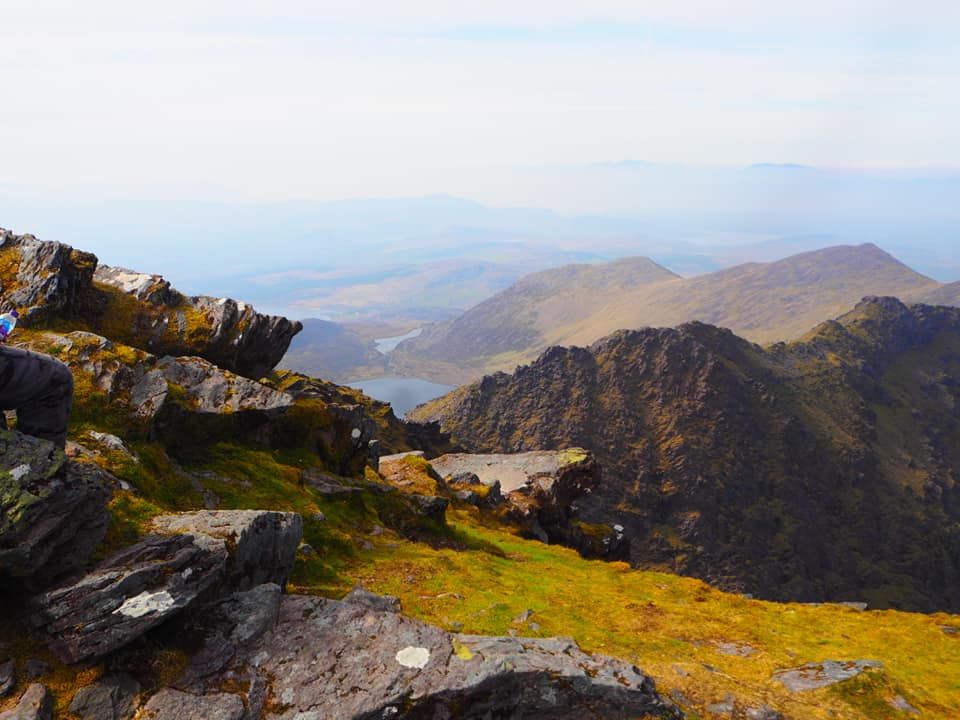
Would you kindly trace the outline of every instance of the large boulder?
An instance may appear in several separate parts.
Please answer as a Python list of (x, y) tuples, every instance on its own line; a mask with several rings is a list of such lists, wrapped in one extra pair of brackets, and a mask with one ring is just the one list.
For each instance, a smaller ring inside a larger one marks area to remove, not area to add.
[(155, 534), (117, 553), (74, 581), (33, 598), (32, 622), (49, 636), (51, 648), (67, 663), (101, 657), (129, 643), (189, 607), (216, 599), (216, 593), (248, 588), (268, 582), (284, 585), (303, 531), (299, 514), (262, 511), (217, 511), (165, 516), (155, 519)]
[(431, 467), (451, 485), (456, 485), (460, 491), (469, 491), (471, 483), (477, 483), (502, 493), (508, 501), (496, 511), (505, 520), (518, 526), (525, 536), (546, 542), (566, 545), (577, 549), (585, 556), (618, 559), (628, 550), (622, 527), (588, 524), (578, 521), (577, 502), (599, 486), (601, 474), (599, 466), (591, 453), (579, 447), (555, 451), (541, 451), (507, 454), (447, 454), (431, 461)]
[(572, 639), (534, 639), (456, 635), (399, 614), (397, 600), (355, 591), (343, 601), (288, 595), (281, 602), (278, 624), (237, 656), (235, 668), (269, 681), (268, 719), (289, 720), (404, 718), (478, 720), (491, 717), (564, 720), (595, 718), (681, 717), (675, 707), (657, 694), (652, 681), (634, 666), (615, 659), (583, 653)]
[(139, 346), (156, 354), (181, 355), (199, 355), (221, 367), (251, 378), (257, 379), (269, 373), (283, 357), (292, 339), (302, 328), (302, 324), (283, 317), (258, 314), (251, 305), (231, 299), (202, 296), (187, 297), (174, 290), (162, 276), (139, 273), (121, 268), (99, 265), (94, 276), (97, 283), (114, 288), (132, 299), (133, 306), (129, 328), (139, 339)]
[(0, 576), (8, 576), (2, 587), (35, 590), (82, 566), (102, 540), (109, 522), (107, 504), (110, 498), (109, 478), (95, 466), (70, 462), (51, 442), (25, 435), (12, 430), (0, 430)]
[(202, 534), (223, 540), (231, 550), (225, 579), (226, 587), (233, 590), (246, 590), (269, 582), (284, 587), (296, 558), (297, 548), (303, 536), (303, 521), (298, 513), (251, 510), (236, 510), (214, 511), (201, 511), (161, 516), (154, 519), (152, 525), (156, 532)]
[(190, 605), (221, 579), (227, 560), (227, 549), (224, 541), (200, 534), (195, 535), (180, 534), (150, 537), (117, 553), (74, 582), (44, 593), (33, 599), (32, 623), (48, 635), (51, 648), (66, 662), (74, 663), (84, 660), (100, 658), (129, 643)]
[(80, 308), (82, 296), (91, 286), (97, 259), (93, 254), (82, 252), (62, 243), (41, 241), (29, 234), (17, 235), (0, 227), (0, 306), (19, 308), (22, 322), (27, 323), (50, 320), (55, 317), (76, 315)]

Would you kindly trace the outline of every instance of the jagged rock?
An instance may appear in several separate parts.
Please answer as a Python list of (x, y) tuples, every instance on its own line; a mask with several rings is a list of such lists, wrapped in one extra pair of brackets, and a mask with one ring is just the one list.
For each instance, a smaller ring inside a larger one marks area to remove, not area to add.
[(293, 405), (293, 398), (258, 382), (222, 369), (202, 358), (190, 357), (165, 357), (157, 362), (156, 368), (168, 382), (183, 388), (188, 401), (197, 412), (222, 413), (250, 410), (275, 410)]
[(20, 700), (15, 709), (0, 713), (0, 720), (52, 720), (53, 700), (46, 687), (39, 683), (35, 683), (29, 687)]
[(15, 686), (15, 660), (11, 659), (0, 663), (0, 698), (6, 697), (12, 690)]
[(397, 613), (396, 599), (376, 600), (364, 591), (355, 591), (343, 601), (301, 596), (283, 597), (278, 626), (247, 648), (235, 663), (254, 675), (270, 679), (274, 720), (366, 719), (385, 718), (479, 720), (492, 717), (522, 717), (532, 720), (583, 720), (588, 718), (681, 717), (675, 707), (657, 694), (652, 681), (635, 667), (615, 659), (584, 654), (571, 639), (524, 639), (455, 635)]
[(198, 688), (203, 680), (221, 671), (234, 657), (239, 649), (258, 638), (276, 624), (281, 596), (281, 587), (271, 583), (258, 586), (251, 590), (235, 593), (211, 605), (201, 607), (189, 614), (184, 632), (188, 636), (203, 637), (201, 649), (193, 654), (189, 666), (176, 684), (181, 689)]
[(104, 678), (76, 692), (69, 707), (69, 711), (83, 720), (130, 720), (135, 714), (137, 697), (141, 690), (140, 684), (132, 676), (125, 674)]
[(16, 578), (29, 589), (37, 589), (66, 573), (75, 570), (85, 562), (104, 536), (109, 520), (106, 506), (110, 496), (105, 474), (94, 466), (67, 461), (51, 442), (27, 436), (12, 430), (0, 430), (0, 573)]
[(203, 534), (223, 540), (231, 550), (225, 580), (227, 588), (245, 590), (267, 583), (274, 583), (283, 588), (296, 558), (296, 552), (303, 535), (302, 517), (297, 513), (250, 510), (235, 510), (213, 511), (207, 510), (156, 517), (151, 523), (157, 532)]
[(221, 367), (255, 380), (269, 373), (283, 357), (292, 339), (302, 328), (302, 324), (277, 316), (268, 316), (256, 312), (252, 306), (232, 299), (203, 296), (186, 297), (171, 288), (168, 282), (161, 277), (108, 266), (98, 266), (95, 275), (97, 282), (116, 288), (140, 301), (132, 324), (137, 327), (145, 349), (158, 354), (181, 355), (198, 355)]
[(169, 282), (159, 275), (152, 275), (129, 270), (121, 267), (116, 267), (99, 264), (94, 273), (94, 278), (97, 282), (115, 287), (139, 300), (155, 305), (167, 305), (176, 306), (183, 300), (183, 296), (172, 288)]
[(227, 693), (219, 693), (208, 695), (194, 695), (168, 688), (160, 691), (149, 700), (143, 709), (142, 717), (147, 720), (242, 720), (245, 710), (243, 702), (239, 696)]
[(599, 484), (599, 468), (591, 454), (578, 447), (560, 451), (544, 451), (510, 454), (448, 454), (431, 461), (432, 468), (451, 486), (481, 484), (490, 488), (485, 503), (488, 507), (496, 507), (506, 495), (506, 504), (500, 512), (504, 519), (519, 526), (526, 536), (546, 542), (560, 543), (576, 548), (585, 556), (615, 558), (621, 555), (623, 537), (608, 526), (586, 526), (575, 522), (577, 500), (589, 493)]
[(127, 644), (188, 606), (222, 578), (227, 560), (227, 549), (223, 540), (197, 533), (147, 537), (142, 541), (117, 553), (74, 582), (47, 592), (33, 599), (32, 623), (48, 635), (51, 647), (65, 662), (73, 662), (100, 657)]
[(811, 663), (795, 668), (776, 671), (772, 677), (793, 692), (810, 690), (828, 686), (854, 677), (871, 668), (883, 668), (883, 663), (872, 660), (838, 661), (827, 660), (817, 663)]
[(21, 321), (27, 324), (49, 320), (59, 315), (70, 316), (78, 313), (82, 293), (90, 287), (97, 260), (95, 255), (75, 250), (70, 246), (55, 242), (40, 241), (28, 234), (19, 236), (0, 228), (0, 251), (5, 263), (17, 267), (16, 282), (11, 286), (0, 286), (0, 304), (20, 309)]

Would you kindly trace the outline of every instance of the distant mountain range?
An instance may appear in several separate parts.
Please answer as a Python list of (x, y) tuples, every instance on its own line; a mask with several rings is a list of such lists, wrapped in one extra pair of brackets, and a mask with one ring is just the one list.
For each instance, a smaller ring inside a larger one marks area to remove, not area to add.
[[(470, 452), (511, 452), (580, 446), (593, 452), (604, 469), (602, 485), (579, 505), (582, 521), (621, 524), (630, 538), (630, 559), (634, 565), (697, 576), (719, 586), (769, 597), (811, 601), (862, 600), (873, 606), (958, 611), (960, 601), (960, 308), (906, 305), (893, 298), (868, 298), (837, 319), (823, 322), (797, 342), (760, 347), (724, 329), (694, 321), (676, 328), (617, 331), (587, 348), (552, 348), (511, 375), (496, 373), (415, 410), (413, 420), (435, 420)], [(897, 267), (874, 247), (834, 249), (758, 273), (756, 266), (733, 273), (742, 303), (756, 302), (757, 329), (774, 327), (765, 317), (772, 296), (762, 279), (831, 278), (820, 259), (875, 259), (864, 271), (881, 274)], [(839, 300), (838, 275), (823, 285), (821, 309)], [(795, 303), (814, 302), (816, 291), (794, 284)], [(902, 271), (885, 281), (912, 277)]]
[(943, 284), (916, 272), (876, 246), (867, 244), (856, 246), (838, 246), (799, 254), (772, 263), (751, 263), (684, 279), (646, 258), (631, 258), (606, 264), (569, 266), (530, 275), (452, 320), (427, 327), (419, 337), (401, 343), (391, 356), (393, 367), (405, 374), (457, 385), (494, 371), (508, 371), (535, 358), (551, 345), (586, 345), (616, 330), (674, 326), (693, 319), (728, 328), (752, 341), (762, 343), (795, 339), (817, 323), (841, 314), (865, 295), (891, 295), (907, 301), (960, 305), (960, 283)]

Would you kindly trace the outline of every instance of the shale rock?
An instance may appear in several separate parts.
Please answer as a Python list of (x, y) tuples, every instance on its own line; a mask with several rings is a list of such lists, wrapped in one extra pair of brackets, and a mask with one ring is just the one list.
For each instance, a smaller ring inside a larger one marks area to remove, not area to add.
[(244, 717), (244, 703), (239, 696), (227, 693), (220, 693), (208, 695), (195, 695), (171, 689), (164, 689), (152, 697), (144, 707), (142, 717), (146, 720), (239, 720)]
[(89, 686), (82, 688), (75, 694), (69, 707), (69, 711), (83, 720), (128, 720), (134, 716), (137, 697), (141, 690), (140, 684), (130, 675), (123, 674), (102, 679)]
[(106, 505), (110, 496), (106, 475), (94, 466), (70, 462), (50, 442), (9, 430), (0, 430), (0, 574), (11, 576), (28, 589), (36, 589), (83, 564), (103, 538), (109, 521)]
[(0, 254), (3, 258), (3, 263), (16, 267), (15, 281), (5, 286), (0, 285), (0, 304), (20, 309), (21, 321), (27, 324), (51, 319), (57, 316), (69, 316), (78, 313), (82, 293), (90, 287), (97, 259), (94, 255), (76, 250), (69, 246), (56, 242), (41, 241), (28, 234), (19, 236), (0, 228)]
[(649, 716), (678, 719), (679, 711), (656, 693), (653, 682), (635, 667), (621, 661), (583, 653), (571, 639), (527, 639), (454, 635), (396, 613), (396, 600), (374, 601), (367, 592), (357, 591), (343, 601), (297, 596), (283, 597), (278, 625), (245, 650), (236, 662), (258, 676), (271, 679), (271, 720), (318, 720), (322, 718), (366, 719), (398, 717), (419, 719), (452, 718), (467, 720), (495, 717), (563, 720)]
[(0, 720), (52, 720), (53, 700), (47, 689), (41, 684), (32, 684), (21, 698), (15, 709), (0, 713)]
[(13, 689), (15, 685), (15, 660), (11, 659), (0, 663), (0, 698), (6, 697)]
[(302, 328), (302, 324), (277, 316), (268, 316), (256, 312), (252, 306), (232, 299), (203, 296), (185, 297), (170, 287), (169, 283), (161, 277), (108, 266), (98, 266), (95, 275), (96, 282), (113, 287), (133, 297), (138, 303), (133, 323), (142, 339), (144, 349), (158, 354), (179, 355), (198, 355), (219, 366), (250, 378), (257, 379), (269, 373), (283, 357), (292, 339)]
[(192, 655), (190, 664), (176, 685), (182, 689), (208, 689), (201, 682), (224, 669), (236, 655), (239, 650), (260, 637), (277, 622), (281, 593), (280, 586), (271, 583), (258, 586), (251, 590), (235, 593), (210, 605), (203, 606), (189, 613), (183, 632), (185, 636), (202, 638), (201, 649)]
[(153, 519), (153, 528), (160, 533), (183, 533), (207, 535), (224, 541), (231, 550), (225, 580), (227, 588), (245, 590), (266, 583), (273, 583), (283, 587), (296, 558), (296, 552), (303, 535), (302, 517), (295, 513), (251, 510), (226, 510), (222, 511), (202, 511), (162, 516)]
[(199, 533), (195, 535), (182, 534), (150, 537), (117, 553), (74, 582), (42, 594), (33, 600), (32, 623), (48, 635), (51, 647), (65, 662), (73, 662), (100, 657), (129, 643), (191, 604), (222, 577), (227, 560), (227, 549), (224, 541)]

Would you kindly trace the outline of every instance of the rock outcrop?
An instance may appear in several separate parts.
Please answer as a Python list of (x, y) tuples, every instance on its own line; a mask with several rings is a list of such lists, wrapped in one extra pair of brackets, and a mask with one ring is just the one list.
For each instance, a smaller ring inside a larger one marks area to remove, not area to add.
[(960, 435), (960, 309), (903, 304), (893, 298), (867, 298), (844, 317), (821, 325), (799, 342), (760, 348), (723, 329), (695, 322), (674, 328), (617, 332), (587, 348), (553, 348), (509, 377), (501, 372), (415, 410), (414, 419), (440, 421), (456, 442), (477, 454), (580, 446), (592, 452), (603, 469), (603, 483), (578, 502), (580, 518), (591, 524), (622, 525), (632, 563), (697, 576), (719, 587), (768, 598), (807, 601), (871, 600), (871, 606), (925, 610), (960, 610), (960, 486), (960, 459), (954, 439)]
[(47, 321), (59, 316), (74, 317), (82, 311), (84, 293), (90, 288), (97, 260), (93, 254), (79, 251), (62, 243), (41, 241), (30, 235), (16, 235), (0, 227), (0, 305), (19, 308), (22, 322), (26, 324)]
[(15, 709), (0, 713), (0, 720), (52, 720), (53, 708), (53, 699), (46, 687), (38, 683), (31, 685), (21, 697)]
[(250, 588), (262, 582), (285, 583), (301, 538), (302, 522), (297, 514), (253, 511), (218, 511), (159, 517), (153, 522), (156, 531), (168, 533), (152, 535), (112, 556), (76, 580), (33, 598), (33, 624), (49, 636), (51, 646), (66, 663), (101, 657), (129, 643), (199, 601), (206, 599), (212, 589)]
[(39, 240), (31, 235), (18, 235), (0, 228), (0, 305), (19, 308), (24, 326), (38, 326), (62, 318), (69, 318), (86, 325), (86, 329), (157, 355), (200, 356), (224, 369), (255, 379), (266, 376), (283, 357), (293, 337), (302, 328), (301, 324), (282, 317), (261, 314), (248, 304), (231, 299), (204, 296), (188, 297), (177, 292), (161, 276), (147, 275), (109, 266), (99, 266), (95, 255), (79, 251), (61, 243)]
[(452, 487), (456, 487), (460, 497), (467, 500), (473, 481), (488, 489), (484, 497), (495, 501), (502, 494), (506, 501), (497, 512), (505, 520), (519, 527), (524, 535), (545, 542), (562, 544), (575, 548), (585, 556), (618, 559), (624, 555), (627, 547), (622, 528), (605, 525), (590, 525), (578, 519), (578, 502), (598, 487), (601, 481), (600, 469), (592, 454), (580, 448), (569, 448), (558, 451), (539, 451), (510, 454), (447, 454), (431, 461), (431, 466)]
[(83, 565), (103, 538), (110, 520), (106, 507), (110, 494), (107, 476), (95, 466), (71, 462), (48, 441), (27, 436), (12, 430), (0, 430), (0, 575), (7, 576), (3, 583), (24, 589), (37, 589)]
[(610, 719), (640, 717), (680, 718), (679, 711), (657, 694), (652, 681), (637, 668), (621, 661), (583, 653), (572, 640), (454, 635), (399, 614), (397, 601), (356, 591), (342, 601), (288, 595), (281, 602), (278, 624), (238, 656), (233, 666), (247, 684), (259, 678), (267, 681), (266, 717), (275, 720), (303, 720), (333, 717), (355, 720), (392, 717), (412, 719), (453, 718), (472, 720), (493, 717), (563, 720)]
[(155, 354), (180, 355), (198, 355), (223, 368), (254, 379), (262, 377), (269, 373), (283, 357), (294, 335), (302, 329), (302, 324), (279, 316), (269, 316), (258, 313), (249, 304), (230, 299), (205, 296), (185, 296), (176, 291), (161, 276), (144, 274), (124, 269), (101, 265), (97, 267), (94, 278), (97, 283), (114, 288), (134, 300), (131, 321), (143, 348)]

